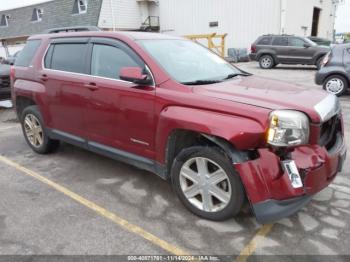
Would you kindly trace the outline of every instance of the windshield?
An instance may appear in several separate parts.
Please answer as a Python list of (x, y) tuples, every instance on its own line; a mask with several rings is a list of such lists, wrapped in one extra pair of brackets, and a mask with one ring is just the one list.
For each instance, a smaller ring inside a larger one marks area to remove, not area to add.
[(242, 74), (242, 72), (206, 48), (198, 44), (188, 40), (175, 40), (141, 40), (139, 41), (144, 48), (163, 68), (172, 78), (179, 82), (184, 84), (199, 83), (208, 84), (222, 81), (238, 74)]

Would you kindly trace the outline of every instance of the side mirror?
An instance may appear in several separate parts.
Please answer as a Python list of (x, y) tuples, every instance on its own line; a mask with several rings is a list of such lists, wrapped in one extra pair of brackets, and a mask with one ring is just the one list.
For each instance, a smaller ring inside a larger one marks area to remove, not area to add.
[(143, 70), (139, 67), (124, 67), (120, 69), (120, 71), (119, 75), (121, 80), (132, 82), (139, 85), (148, 85), (152, 84), (152, 80), (148, 75), (144, 74), (143, 75)]
[(304, 48), (310, 48), (312, 46), (310, 44), (306, 43), (304, 44)]

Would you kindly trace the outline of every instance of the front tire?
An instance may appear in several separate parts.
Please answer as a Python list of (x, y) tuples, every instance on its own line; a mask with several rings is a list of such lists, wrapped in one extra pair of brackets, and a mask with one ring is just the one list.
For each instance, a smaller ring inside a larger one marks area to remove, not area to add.
[(225, 220), (234, 216), (239, 212), (243, 204), (245, 197), (243, 187), (239, 175), (235, 171), (231, 162), (228, 157), (217, 148), (209, 147), (197, 146), (185, 149), (181, 151), (174, 161), (171, 175), (173, 187), (182, 203), (193, 213), (208, 220), (219, 221)]
[(37, 106), (30, 106), (25, 108), (21, 116), (21, 120), (22, 130), (26, 141), (33, 151), (40, 154), (45, 154), (50, 153), (56, 150), (59, 145), (59, 141), (55, 140), (49, 138), (46, 128), (45, 128), (42, 116)]
[(259, 59), (259, 64), (262, 69), (270, 69), (274, 67), (275, 65), (275, 63), (273, 57), (270, 55), (262, 55)]
[(347, 79), (345, 77), (338, 75), (334, 75), (329, 77), (328, 77), (324, 83), (323, 88), (328, 92), (333, 94), (337, 96), (341, 96), (345, 94), (349, 86)]

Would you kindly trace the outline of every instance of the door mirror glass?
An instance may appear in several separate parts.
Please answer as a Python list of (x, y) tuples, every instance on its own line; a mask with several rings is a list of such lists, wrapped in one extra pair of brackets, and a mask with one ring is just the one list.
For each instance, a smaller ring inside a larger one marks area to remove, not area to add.
[(122, 67), (120, 70), (119, 75), (121, 80), (132, 82), (136, 84), (143, 85), (148, 85), (152, 84), (152, 80), (148, 75), (143, 73), (143, 70), (139, 67)]
[(304, 46), (304, 48), (310, 48), (312, 46), (310, 44), (306, 43), (302, 46)]

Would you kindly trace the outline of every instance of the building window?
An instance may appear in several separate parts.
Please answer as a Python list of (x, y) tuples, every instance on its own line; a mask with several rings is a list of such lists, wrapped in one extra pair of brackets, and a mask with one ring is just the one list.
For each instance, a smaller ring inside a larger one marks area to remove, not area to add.
[(73, 8), (73, 14), (83, 14), (87, 12), (87, 0), (75, 0)]
[(8, 27), (8, 21), (10, 17), (10, 15), (3, 15), (1, 16), (0, 27)]
[(39, 22), (42, 21), (43, 11), (43, 9), (41, 9), (35, 8), (33, 11), (32, 17), (31, 21), (35, 22)]

